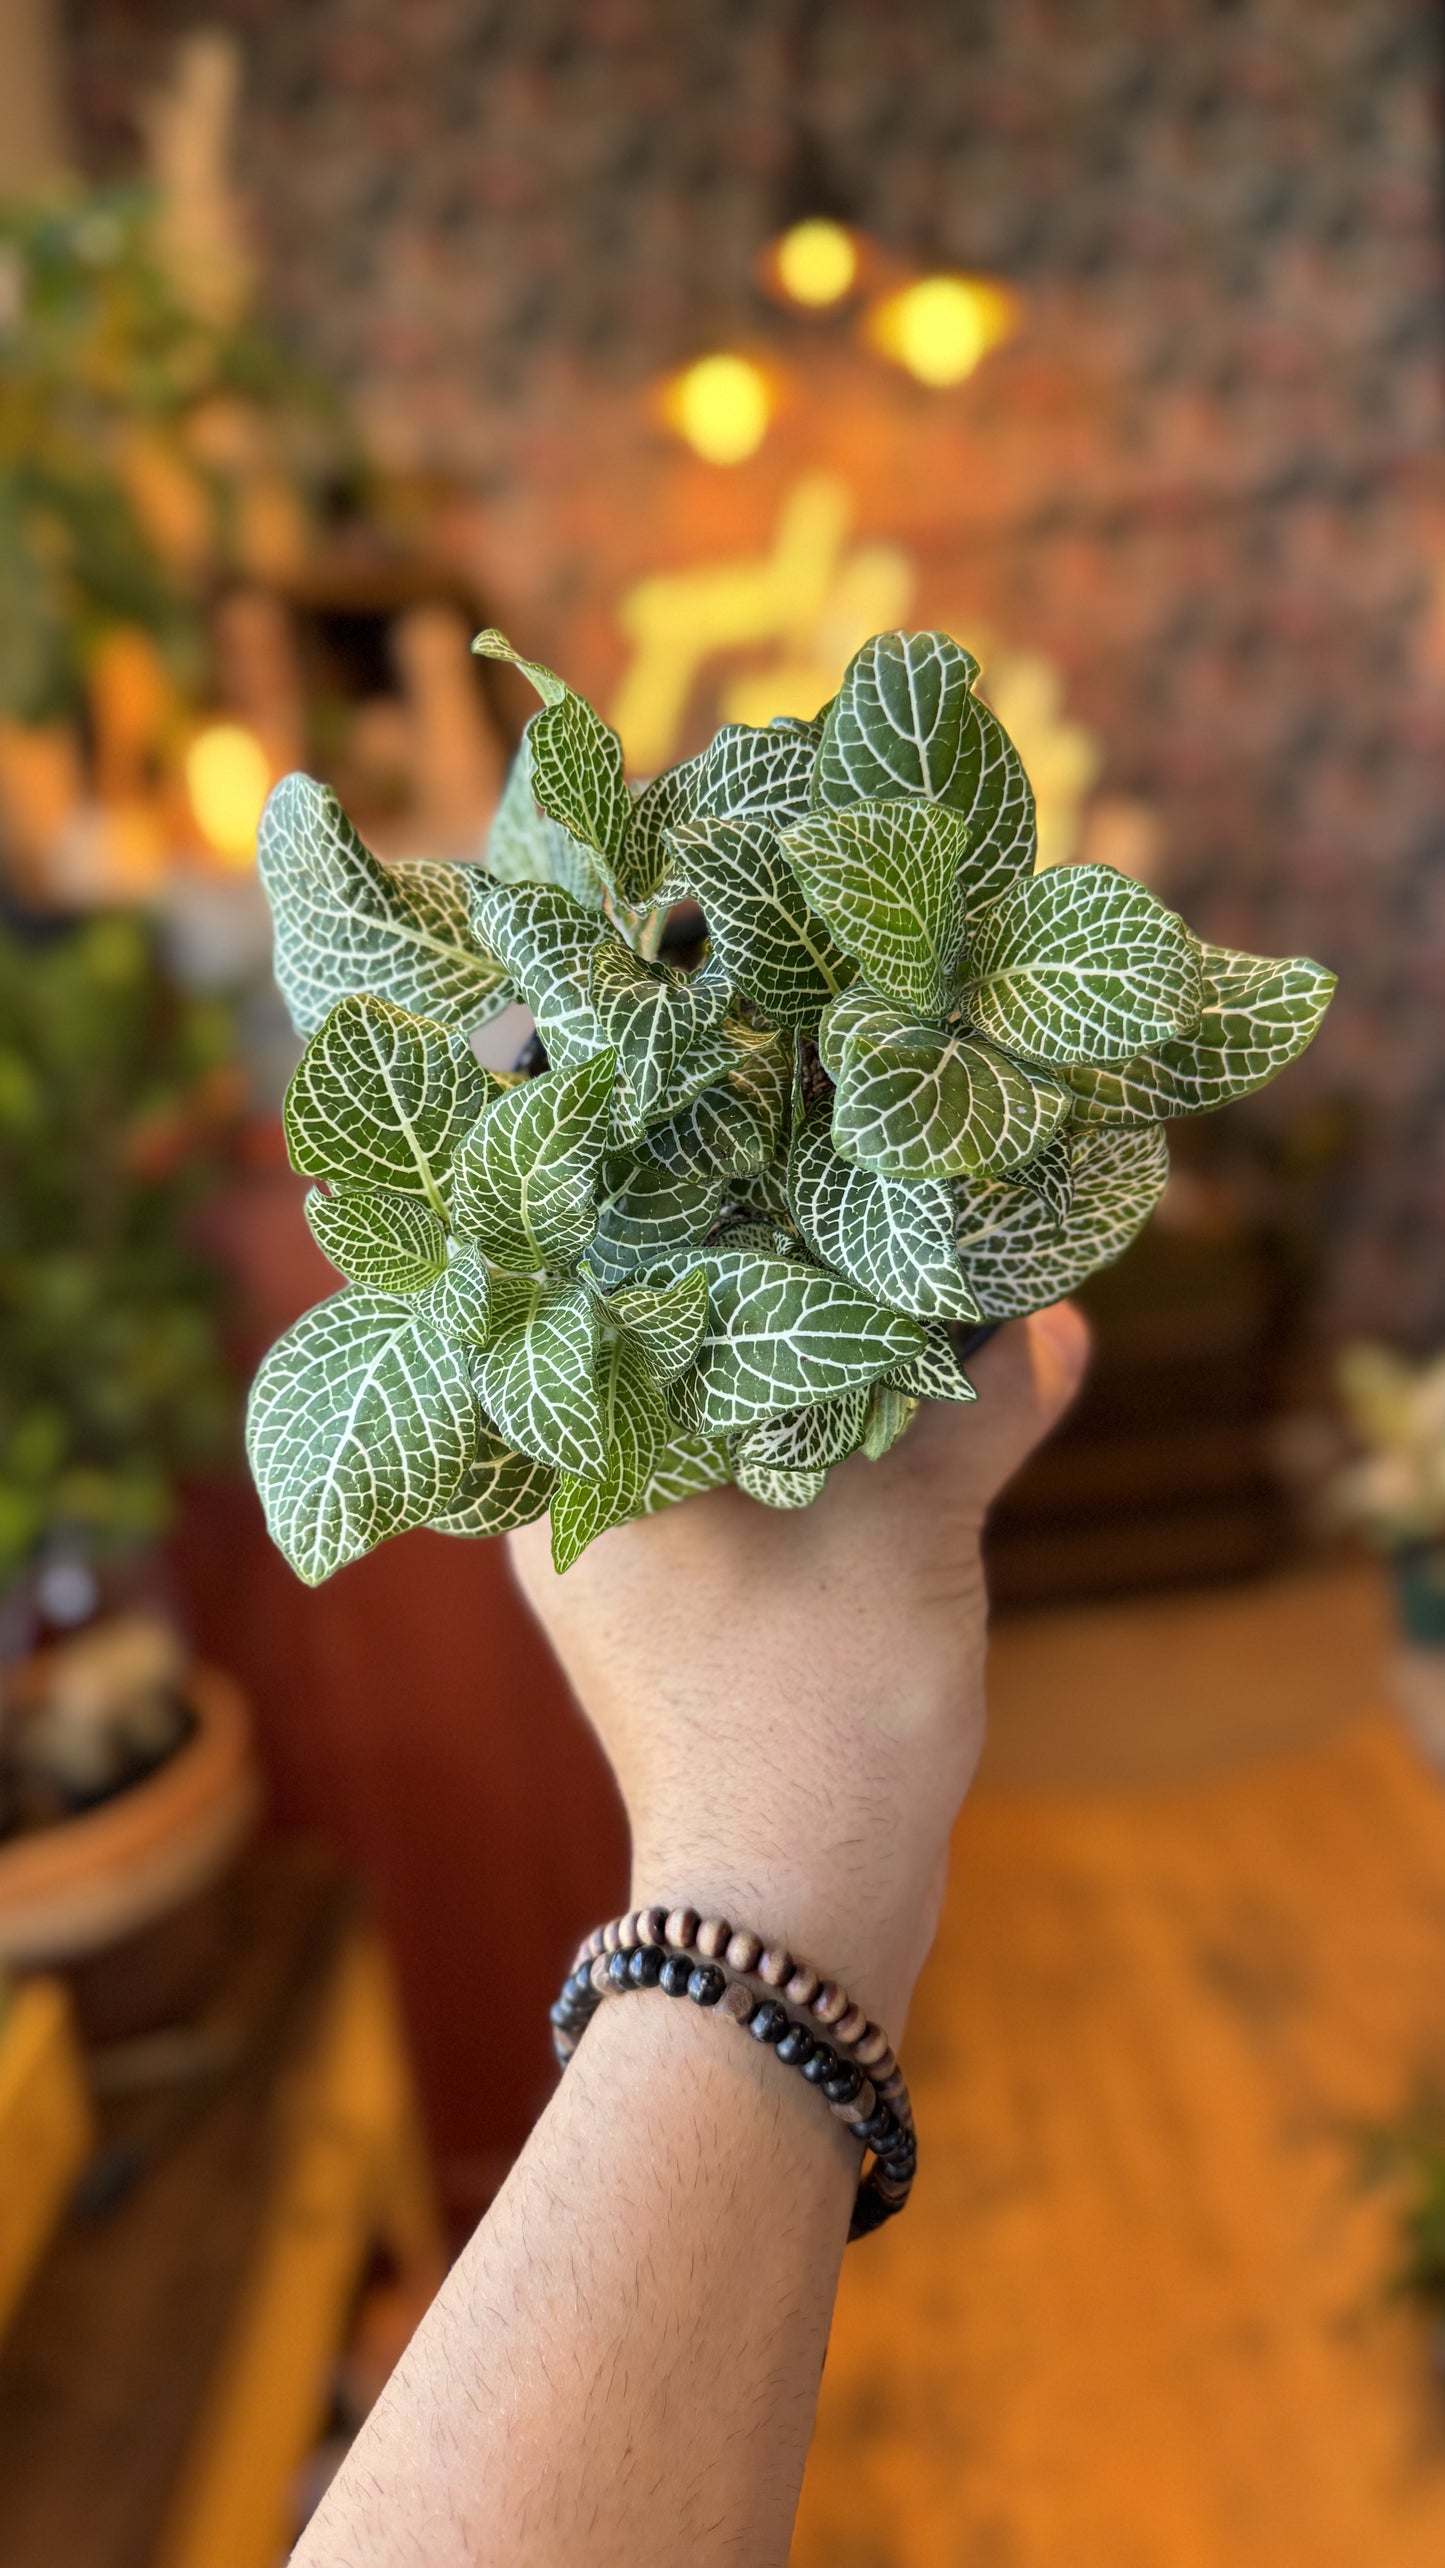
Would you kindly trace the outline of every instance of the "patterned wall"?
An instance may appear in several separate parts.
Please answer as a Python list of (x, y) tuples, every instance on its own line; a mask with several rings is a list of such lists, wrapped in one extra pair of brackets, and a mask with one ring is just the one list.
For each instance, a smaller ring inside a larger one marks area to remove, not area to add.
[[(1327, 1302), (1337, 1320), (1445, 1337), (1445, 852), (1440, 831), (1444, 630), (1437, 21), (1428, 0), (722, 0), (304, 0), (71, 0), (76, 115), (97, 168), (132, 157), (137, 103), (176, 32), (199, 16), (234, 27), (249, 59), (240, 159), (274, 312), (352, 395), (383, 453), (454, 478), (454, 544), (523, 639), (606, 692), (621, 672), (617, 597), (639, 574), (758, 547), (802, 470), (836, 471), (854, 494), (860, 536), (905, 546), (919, 567), (912, 621), (949, 616), (1057, 664), (1068, 708), (1103, 744), (1101, 788), (1156, 815), (1172, 894), (1203, 928), (1238, 944), (1315, 951), (1344, 973), (1344, 995), (1310, 1064), (1252, 1110), (1257, 1131), (1348, 1108), (1354, 1153), (1336, 1185)], [(788, 323), (756, 291), (752, 268), (798, 170), (810, 153), (888, 257), (990, 268), (1023, 287), (1027, 328), (956, 394), (928, 395), (860, 356), (844, 330)], [(770, 351), (787, 389), (782, 425), (755, 464), (725, 475), (682, 458), (648, 408), (659, 370), (724, 340)]]

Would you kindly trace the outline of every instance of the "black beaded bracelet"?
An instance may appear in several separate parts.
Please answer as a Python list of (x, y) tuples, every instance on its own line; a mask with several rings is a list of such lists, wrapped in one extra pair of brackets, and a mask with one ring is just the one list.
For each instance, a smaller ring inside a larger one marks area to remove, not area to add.
[(655, 1988), (672, 1997), (686, 1997), (699, 2008), (720, 2010), (814, 2087), (873, 2162), (858, 2185), (849, 2232), (850, 2241), (878, 2228), (906, 2204), (917, 2164), (917, 2140), (911, 2122), (878, 2096), (865, 2071), (795, 2018), (777, 1997), (761, 1996), (717, 1963), (643, 1944), (586, 1960), (569, 1975), (549, 2014), (559, 2066), (565, 2070), (588, 2024), (605, 1998)]

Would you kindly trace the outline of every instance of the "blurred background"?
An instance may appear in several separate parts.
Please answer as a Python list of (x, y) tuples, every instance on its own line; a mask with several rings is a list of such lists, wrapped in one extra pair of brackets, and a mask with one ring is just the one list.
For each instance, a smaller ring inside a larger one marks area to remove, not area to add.
[(294, 1052), (251, 854), (264, 792), (295, 765), (331, 780), (377, 852), (476, 857), (531, 698), (514, 671), (467, 657), (471, 632), (495, 623), (594, 698), (646, 774), (733, 720), (812, 712), (876, 628), (945, 625), (971, 647), (1037, 788), (1042, 863), (1101, 859), (1149, 882), (1211, 939), (1330, 964), (1342, 985), (1318, 1044), (1273, 1090), (1175, 1136), (1175, 1177), (1143, 1239), (1087, 1292), (1098, 1358), (1079, 1411), (998, 1514), (992, 1738), (908, 2047), (926, 2155), (910, 2218), (849, 2261), (795, 2552), (801, 2568), (1415, 2568), (1445, 2548), (1445, 485), (1442, 481), (1440, 26), (1424, 0), (733, 0), (701, 12), (674, 1), (6, 0), (0, 63), (0, 2568), (272, 2568), (551, 2088), (546, 2007), (581, 1931), (623, 1904), (626, 1842), (609, 1782), (491, 1547), (413, 1534), (309, 1593), (270, 1550), (239, 1457), (245, 1379), (263, 1345), (334, 1280), (304, 1226), (277, 1115)]

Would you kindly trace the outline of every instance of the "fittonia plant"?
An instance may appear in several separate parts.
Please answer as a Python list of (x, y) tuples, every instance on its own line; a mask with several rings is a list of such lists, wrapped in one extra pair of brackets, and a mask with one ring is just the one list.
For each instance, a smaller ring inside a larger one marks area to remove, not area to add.
[[(310, 1583), (410, 1526), (489, 1536), (550, 1512), (554, 1559), (565, 1569), (601, 1531), (725, 1481), (776, 1508), (811, 1504), (835, 1463), (888, 1450), (924, 1399), (971, 1402), (958, 1331), (1041, 1308), (1118, 1254), (1148, 1217), (1168, 1171), (1164, 1119), (1207, 1110), (1261, 1086), (1307, 1044), (1327, 1004), (1332, 977), (1310, 961), (1275, 962), (1204, 945), (1149, 891), (1099, 863), (1035, 872), (1034, 798), (1013, 743), (973, 691), (977, 662), (945, 633), (884, 634), (858, 652), (835, 699), (813, 720), (724, 726), (708, 750), (634, 789), (615, 732), (550, 671), (519, 660), (539, 694), (480, 866), (373, 859), (327, 790), (300, 774), (276, 787), (261, 828), (261, 869), (275, 915), (277, 973), (306, 1048), (286, 1100), (286, 1133), (317, 1241), (347, 1281), (270, 1350), (251, 1397), (250, 1454), (275, 1541)], [(479, 1067), (469, 1037), (514, 998), (532, 1010), (548, 1067), (502, 1078)], [(699, 902), (711, 937), (691, 971), (662, 957), (668, 909)], [(479, 651), (516, 659), (501, 635), (485, 633)]]

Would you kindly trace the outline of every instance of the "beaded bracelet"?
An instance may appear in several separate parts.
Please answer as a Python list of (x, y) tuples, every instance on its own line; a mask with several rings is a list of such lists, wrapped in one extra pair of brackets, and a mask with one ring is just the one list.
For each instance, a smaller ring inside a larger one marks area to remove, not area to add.
[[(590, 1939), (581, 1956), (550, 2012), (558, 2064), (566, 2067), (594, 2013), (607, 1997), (653, 1988), (721, 2014), (741, 2026), (820, 2091), (830, 2110), (874, 2161), (856, 2190), (849, 2240), (869, 2233), (905, 2206), (916, 2168), (917, 2144), (906, 2086), (892, 2068), (893, 2098), (885, 2097), (854, 2054), (851, 2058), (794, 2018), (780, 1996), (767, 1991), (761, 1996), (713, 1955), (694, 1960), (695, 1937), (703, 1927), (719, 1928), (724, 1951), (735, 1939), (724, 1921), (698, 1920), (694, 1911), (636, 1913)], [(694, 1930), (682, 1949), (668, 1949), (664, 1934), (638, 1934), (641, 1923), (671, 1925), (689, 1919)], [(628, 1944), (619, 1939), (623, 1926), (634, 1929)]]

